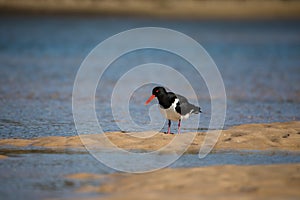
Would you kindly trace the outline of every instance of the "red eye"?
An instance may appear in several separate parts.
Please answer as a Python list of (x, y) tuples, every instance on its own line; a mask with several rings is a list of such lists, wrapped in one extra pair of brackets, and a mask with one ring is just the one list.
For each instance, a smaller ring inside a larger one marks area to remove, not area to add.
[(160, 92), (158, 91), (160, 90), (156, 90), (156, 93)]

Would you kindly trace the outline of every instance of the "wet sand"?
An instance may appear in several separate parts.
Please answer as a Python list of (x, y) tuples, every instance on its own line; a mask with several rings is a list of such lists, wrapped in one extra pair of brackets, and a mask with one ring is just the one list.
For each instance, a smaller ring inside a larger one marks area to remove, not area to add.
[[(0, 139), (0, 145), (2, 149), (9, 148), (25, 148), (38, 147), (56, 150), (61, 150), (76, 149), (85, 150), (82, 141), (90, 148), (98, 148), (100, 147), (111, 148), (104, 143), (106, 138), (118, 147), (129, 150), (155, 151), (161, 148), (173, 141), (177, 140), (173, 147), (184, 145), (186, 140), (196, 136), (187, 150), (186, 153), (197, 153), (199, 150), (206, 136), (216, 133), (213, 131), (194, 133), (184, 133), (179, 135), (173, 134), (156, 133), (152, 131), (139, 133), (108, 132), (103, 134), (94, 134), (68, 137), (58, 136), (33, 138), (33, 139)], [(214, 148), (215, 151), (222, 150), (275, 150), (298, 151), (300, 150), (300, 121), (294, 121), (290, 122), (283, 122), (264, 124), (246, 124), (232, 127), (227, 130), (222, 131)]]
[(107, 199), (112, 200), (141, 199), (170, 199), (174, 200), (185, 199), (261, 199), (297, 199), (300, 195), (300, 164), (285, 164), (283, 165), (273, 165), (237, 166), (231, 165), (194, 168), (172, 169), (165, 169), (155, 172), (140, 174), (113, 174), (109, 175), (89, 174), (82, 173), (80, 174), (71, 174), (65, 177), (70, 180), (79, 180), (87, 183), (92, 180), (102, 180), (103, 184), (97, 186), (89, 184), (86, 184), (77, 190), (78, 193), (95, 192), (103, 193), (108, 195), (103, 196), (93, 197), (84, 199)]
[(136, 16), (164, 17), (173, 18), (189, 18), (222, 19), (261, 19), (300, 18), (300, 1), (288, 1), (274, 0), (270, 1), (248, 0), (249, 1), (236, 0), (218, 1), (220, 0), (204, 1), (197, 1), (193, 0), (181, 1), (170, 1), (160, 0), (156, 1), (138, 0), (121, 0), (98, 1), (84, 0), (80, 1), (74, 0), (60, 1), (59, 3), (54, 0), (46, 0), (42, 1), (30, 0), (21, 1), (17, 0), (4, 0), (0, 2), (0, 9), (2, 12), (19, 13), (34, 13), (43, 14), (47, 13), (54, 14), (86, 14), (109, 15)]
[[(152, 172), (140, 174), (117, 173), (111, 174), (106, 174), (88, 173), (82, 168), (79, 173), (70, 174), (66, 173), (61, 176), (68, 185), (74, 186), (73, 190), (72, 199), (88, 199), (92, 200), (97, 199), (119, 200), (140, 199), (170, 199), (174, 200), (185, 199), (272, 199), (297, 199), (300, 195), (300, 163), (294, 164), (252, 165), (224, 165), (203, 167), (183, 168), (167, 168)], [(263, 124), (247, 124), (236, 126), (222, 132), (214, 149), (215, 151), (222, 150), (230, 151), (249, 150), (265, 150), (280, 151), (284, 150), (291, 151), (298, 153), (300, 149), (300, 121), (294, 121), (290, 122), (286, 122)], [(139, 138), (134, 136), (149, 136), (155, 132), (150, 131), (142, 133), (133, 133), (111, 132), (103, 134), (82, 135), (83, 140), (91, 147), (95, 147), (103, 145), (102, 141), (105, 135), (115, 144), (120, 147), (127, 149), (142, 150), (155, 150), (167, 144), (176, 137), (183, 138), (183, 142), (185, 136), (195, 135), (195, 138), (187, 151), (189, 153), (197, 153), (206, 135), (212, 133), (211, 131), (198, 133), (186, 133), (179, 135), (169, 135), (162, 133), (157, 133), (153, 137), (145, 138)], [(11, 150), (33, 149), (37, 147), (55, 152), (56, 151), (64, 151), (70, 149), (85, 150), (80, 140), (79, 136), (65, 137), (56, 136), (54, 137), (44, 137), (29, 139), (4, 139), (0, 140), (0, 146), (3, 154), (7, 153)], [(0, 159), (4, 159), (8, 157), (0, 155)]]

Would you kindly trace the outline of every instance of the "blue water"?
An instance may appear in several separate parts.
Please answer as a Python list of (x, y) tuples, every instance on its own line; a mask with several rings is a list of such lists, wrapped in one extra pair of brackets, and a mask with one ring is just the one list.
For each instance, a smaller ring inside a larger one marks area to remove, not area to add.
[[(128, 18), (110, 18), (74, 16), (9, 16), (1, 15), (0, 20), (0, 138), (28, 138), (59, 135), (66, 136), (76, 135), (72, 114), (72, 92), (74, 80), (81, 63), (91, 50), (102, 41), (115, 34), (133, 28), (151, 26), (170, 28), (184, 33), (196, 40), (207, 50), (219, 68), (225, 84), (227, 96), (227, 113), (224, 128), (240, 124), (300, 120), (300, 21), (223, 21), (138, 19)], [(25, 152), (8, 152), (9, 158), (0, 161), (0, 197), (4, 199), (35, 199), (79, 196), (73, 192), (83, 183), (69, 181), (64, 178), (66, 174), (82, 172), (97, 173), (110, 173), (114, 171), (100, 164), (88, 154), (80, 152), (66, 153)], [(186, 76), (197, 79), (187, 62), (169, 53), (147, 49), (130, 53), (115, 61), (105, 75), (103, 81), (106, 91), (97, 91), (96, 111), (99, 121), (104, 131), (120, 130), (112, 116), (110, 106), (110, 97), (114, 84), (122, 73), (134, 66), (150, 62), (155, 62), (171, 66)], [(242, 165), (288, 163), (300, 163), (299, 155), (286, 152), (220, 152), (208, 155), (204, 160), (199, 160), (197, 155), (185, 155), (169, 167), (187, 167), (232, 164)], [(137, 90), (130, 101), (130, 110), (133, 120), (138, 124), (142, 125), (148, 122), (148, 108), (143, 104), (151, 92), (152, 86), (148, 85)], [(206, 130), (210, 119), (210, 98), (205, 84), (200, 84), (195, 88), (201, 108), (205, 112), (201, 115), (199, 127)], [(182, 131), (192, 131), (188, 121), (184, 121)]]
[[(28, 138), (55, 135), (61, 135), (68, 136), (76, 134), (72, 115), (71, 98), (74, 79), (81, 62), (96, 45), (108, 37), (125, 30), (138, 27), (151, 26), (170, 28), (184, 33), (196, 40), (206, 49), (218, 66), (225, 84), (228, 104), (225, 128), (237, 124), (300, 120), (300, 91), (299, 87), (300, 79), (300, 21), (220, 21), (174, 20), (129, 19), (92, 17), (18, 16), (1, 16), (0, 21), (0, 138)], [(132, 66), (149, 62), (156, 62), (171, 66), (188, 76), (194, 72), (184, 60), (164, 52), (152, 50), (143, 50), (128, 54), (117, 60), (106, 74), (103, 81), (107, 90), (96, 93), (98, 99), (96, 107), (98, 117), (104, 131), (120, 130), (112, 116), (110, 106), (110, 96), (115, 82), (118, 78), (118, 72), (127, 70)], [(145, 98), (132, 98), (130, 109), (133, 118), (140, 126), (148, 122), (147, 108), (143, 105), (151, 91), (152, 86), (144, 87), (135, 92)], [(208, 128), (210, 117), (210, 101), (208, 92), (205, 84), (200, 84), (195, 89), (199, 99), (199, 103), (205, 113), (201, 115), (199, 128)], [(189, 131), (189, 121), (183, 123), (183, 131)]]
[[(60, 197), (87, 197), (91, 195), (102, 195), (87, 193), (88, 194), (73, 193), (76, 189), (86, 184), (98, 186), (102, 180), (91, 181), (93, 180), (86, 181), (74, 180), (67, 179), (65, 175), (76, 173), (89, 173), (106, 174), (116, 172), (106, 167), (95, 159), (89, 154), (63, 154), (45, 154), (35, 153), (21, 154), (7, 153), (10, 157), (4, 160), (0, 160), (1, 171), (0, 176), (0, 195), (1, 199), (40, 199)], [(230, 164), (239, 165), (271, 164), (292, 163), (300, 163), (300, 158), (299, 154), (286, 152), (220, 152), (210, 154), (205, 158), (200, 160), (197, 155), (184, 155), (169, 167), (173, 168), (194, 167)]]

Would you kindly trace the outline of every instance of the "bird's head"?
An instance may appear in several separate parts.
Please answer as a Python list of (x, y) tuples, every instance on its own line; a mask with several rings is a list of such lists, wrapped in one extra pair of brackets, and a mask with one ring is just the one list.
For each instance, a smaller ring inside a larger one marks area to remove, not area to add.
[(149, 104), (155, 97), (158, 97), (167, 93), (164, 87), (155, 87), (154, 89), (153, 87), (152, 94), (149, 98), (145, 103), (145, 105)]

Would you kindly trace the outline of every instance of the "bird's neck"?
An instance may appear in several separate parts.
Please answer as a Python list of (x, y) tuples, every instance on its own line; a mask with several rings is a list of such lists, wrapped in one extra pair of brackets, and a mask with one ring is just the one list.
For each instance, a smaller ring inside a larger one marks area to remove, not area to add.
[(160, 105), (164, 108), (169, 108), (172, 104), (171, 100), (169, 99), (168, 95), (162, 95), (157, 97)]

